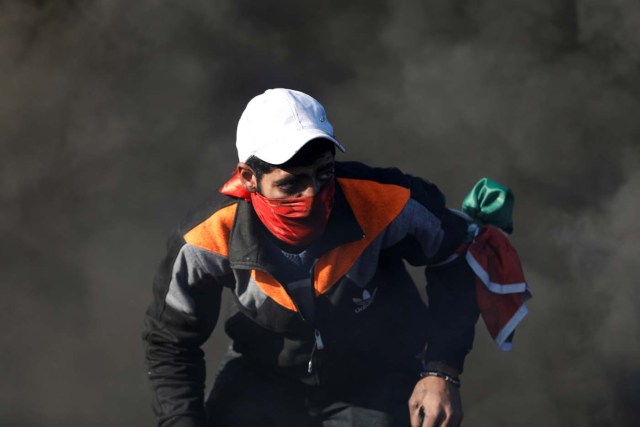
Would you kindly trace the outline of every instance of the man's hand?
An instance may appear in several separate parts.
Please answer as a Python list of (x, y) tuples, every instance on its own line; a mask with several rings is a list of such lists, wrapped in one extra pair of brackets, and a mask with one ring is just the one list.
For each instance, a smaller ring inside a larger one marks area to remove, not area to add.
[(423, 378), (417, 383), (409, 400), (409, 408), (412, 427), (459, 427), (462, 420), (462, 406), (459, 389), (441, 378), (432, 376)]

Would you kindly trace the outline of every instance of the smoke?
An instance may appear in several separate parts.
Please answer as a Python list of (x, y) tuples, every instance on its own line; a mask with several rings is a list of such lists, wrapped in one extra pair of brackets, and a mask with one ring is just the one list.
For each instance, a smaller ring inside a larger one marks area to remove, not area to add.
[[(234, 135), (236, 122), (248, 99), (270, 87), (290, 87), (309, 92), (324, 104), (349, 157), (378, 165), (394, 165), (437, 182), (454, 207), (480, 176), (490, 176), (509, 185), (516, 193), (515, 241), (535, 296), (511, 354), (499, 353), (479, 324), (475, 350), (467, 360), (463, 394), (467, 426), (632, 425), (634, 398), (640, 391), (640, 304), (633, 287), (640, 277), (633, 261), (639, 249), (638, 213), (640, 112), (640, 6), (632, 0), (496, 1), (439, 0), (396, 2), (225, 2), (32, 0), (0, 3), (0, 212), (3, 334), (0, 362), (6, 377), (0, 386), (0, 422), (9, 425), (144, 425), (152, 422), (140, 336), (143, 312), (151, 297), (150, 282), (164, 247), (164, 237), (192, 205), (214, 191), (235, 165)], [(208, 347), (211, 374), (226, 340), (218, 331)]]

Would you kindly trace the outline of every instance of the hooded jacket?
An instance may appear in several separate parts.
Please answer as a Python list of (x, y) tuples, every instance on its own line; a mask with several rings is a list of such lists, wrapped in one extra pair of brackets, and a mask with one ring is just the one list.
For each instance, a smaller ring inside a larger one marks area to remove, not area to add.
[(233, 295), (235, 309), (225, 322), (225, 329), (233, 343), (233, 349), (258, 365), (309, 385), (338, 389), (374, 376), (401, 374), (418, 377), (421, 360), (443, 362), (462, 370), (464, 357), (471, 348), (478, 311), (475, 297), (474, 276), (464, 260), (447, 264), (447, 268), (427, 268), (429, 307), (424, 304), (404, 262), (420, 266), (437, 265), (450, 258), (467, 238), (467, 222), (447, 209), (442, 193), (433, 184), (395, 169), (380, 169), (353, 162), (336, 162), (336, 192), (334, 205), (325, 232), (301, 256), (282, 253), (256, 215), (250, 203), (242, 199), (220, 195), (194, 214), (170, 241), (169, 252), (154, 281), (154, 299), (145, 316), (146, 355), (151, 383), (155, 392), (154, 407), (162, 425), (200, 425), (203, 421), (204, 358), (200, 348), (217, 324), (222, 290), (227, 287)]

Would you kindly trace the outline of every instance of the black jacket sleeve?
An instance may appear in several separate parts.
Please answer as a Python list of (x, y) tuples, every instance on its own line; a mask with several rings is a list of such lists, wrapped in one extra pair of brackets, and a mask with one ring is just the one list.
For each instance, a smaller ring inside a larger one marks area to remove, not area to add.
[(442, 239), (437, 251), (426, 260), (427, 293), (429, 302), (430, 321), (428, 328), (428, 341), (425, 356), (425, 362), (439, 362), (450, 366), (462, 373), (465, 356), (471, 351), (474, 338), (475, 325), (479, 315), (475, 289), (475, 277), (462, 254), (450, 262), (446, 262), (467, 239), (468, 224), (464, 219), (450, 211), (446, 206), (445, 197), (434, 184), (416, 177), (409, 177), (412, 198), (427, 208), (438, 220)]
[(475, 276), (462, 255), (447, 265), (435, 267), (427, 267), (426, 272), (430, 320), (428, 330), (428, 342), (425, 357), (425, 362), (440, 362), (455, 368), (461, 373), (464, 366), (464, 359), (471, 349), (474, 339), (475, 325), (479, 315), (475, 289)]
[[(143, 336), (146, 346), (146, 359), (149, 379), (154, 393), (153, 407), (158, 419), (158, 425), (163, 427), (176, 426), (187, 427), (204, 426), (206, 422), (204, 408), (205, 365), (201, 346), (209, 337), (216, 323), (220, 306), (222, 288), (214, 277), (199, 269), (197, 261), (193, 259), (189, 260), (183, 249), (186, 243), (178, 236), (170, 244), (169, 253), (160, 267), (155, 279), (153, 288), (154, 298), (145, 315), (145, 329)], [(177, 288), (182, 290), (189, 303), (187, 309), (176, 303), (171, 304), (167, 303), (169, 293), (175, 293)]]

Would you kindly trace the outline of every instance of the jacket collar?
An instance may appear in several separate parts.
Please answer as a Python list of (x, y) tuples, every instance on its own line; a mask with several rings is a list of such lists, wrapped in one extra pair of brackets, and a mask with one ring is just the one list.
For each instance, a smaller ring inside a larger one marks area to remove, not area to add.
[[(249, 269), (258, 269), (263, 270), (273, 275), (280, 264), (269, 247), (267, 234), (268, 232), (257, 216), (251, 204), (243, 200), (238, 200), (238, 206), (229, 244), (229, 260), (232, 268)], [(309, 247), (318, 257), (339, 246), (362, 239), (365, 235), (344, 195), (339, 183), (336, 181), (335, 201), (325, 232)]]

